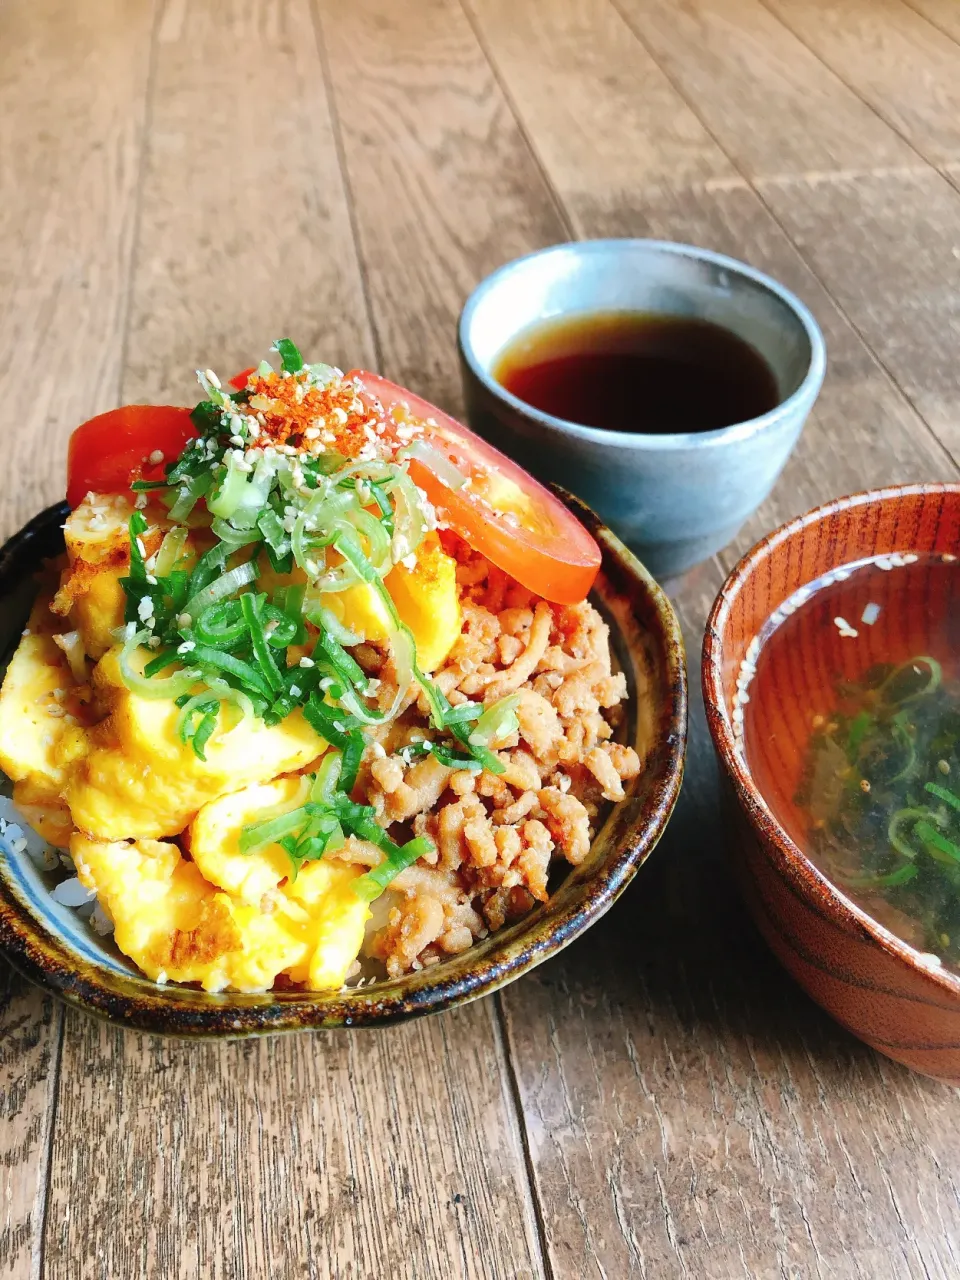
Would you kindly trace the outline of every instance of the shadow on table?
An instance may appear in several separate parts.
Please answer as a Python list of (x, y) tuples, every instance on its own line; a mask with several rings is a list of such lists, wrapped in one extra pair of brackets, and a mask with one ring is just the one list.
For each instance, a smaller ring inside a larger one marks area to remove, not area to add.
[(698, 698), (693, 700), (686, 780), (676, 811), (660, 844), (615, 907), (555, 961), (536, 971), (535, 981), (574, 1002), (602, 1003), (631, 1022), (677, 1026), (677, 1032), (775, 1044), (788, 1055), (803, 1053), (850, 1066), (876, 1064), (876, 1055), (821, 1011), (781, 967), (753, 925), (735, 887), (727, 859), (727, 833), (720, 813), (717, 768)]

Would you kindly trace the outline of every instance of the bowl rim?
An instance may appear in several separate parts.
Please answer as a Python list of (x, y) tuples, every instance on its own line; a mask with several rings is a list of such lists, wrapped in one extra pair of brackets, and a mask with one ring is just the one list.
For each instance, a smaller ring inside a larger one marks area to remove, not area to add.
[(773, 814), (735, 745), (732, 722), (726, 706), (723, 687), (723, 629), (741, 589), (776, 548), (803, 530), (839, 513), (877, 504), (896, 504), (905, 498), (942, 495), (960, 498), (960, 482), (937, 482), (887, 486), (858, 492), (830, 500), (785, 523), (761, 539), (740, 558), (723, 583), (707, 618), (702, 649), (701, 684), (708, 728), (721, 764), (731, 782), (740, 805), (767, 850), (772, 850), (777, 867), (802, 883), (807, 891), (813, 890), (822, 909), (840, 926), (876, 944), (891, 957), (903, 962), (940, 992), (952, 995), (951, 1009), (960, 993), (960, 977), (942, 965), (924, 962), (923, 953), (886, 928), (855, 903), (810, 860)]
[[(651, 453), (679, 452), (689, 449), (708, 450), (748, 440), (793, 418), (799, 407), (816, 399), (826, 371), (826, 347), (821, 329), (809, 308), (791, 291), (774, 278), (734, 257), (686, 243), (637, 237), (615, 237), (561, 242), (541, 248), (505, 263), (483, 279), (467, 297), (457, 322), (457, 346), (462, 361), (488, 394), (518, 414), (569, 437), (597, 444), (619, 446)], [(742, 276), (774, 296), (800, 321), (810, 347), (809, 366), (800, 383), (791, 394), (766, 413), (752, 419), (708, 431), (655, 434), (609, 430), (589, 426), (543, 412), (507, 390), (476, 356), (472, 336), (473, 315), (486, 299), (509, 275), (524, 271), (533, 261), (551, 256), (587, 256), (630, 252), (639, 249), (707, 263)]]
[[(75, 954), (42, 919), (24, 905), (0, 851), (0, 953), (27, 979), (71, 1005), (115, 1023), (150, 1033), (192, 1038), (229, 1038), (335, 1027), (378, 1026), (438, 1011), (491, 993), (565, 947), (609, 909), (658, 842), (675, 806), (682, 780), (687, 736), (687, 683), (684, 646), (679, 622), (666, 595), (644, 567), (581, 501), (554, 485), (555, 491), (580, 517), (600, 543), (607, 572), (612, 568), (642, 595), (652, 623), (647, 627), (662, 654), (664, 681), (640, 822), (617, 834), (608, 854), (557, 913), (548, 904), (504, 930), (504, 942), (470, 964), (474, 946), (436, 967), (367, 987), (337, 992), (208, 993), (181, 986), (160, 987), (138, 973), (110, 974), (100, 965)], [(7, 595), (44, 557), (69, 508), (59, 503), (38, 514), (0, 548), (0, 594)], [(603, 826), (607, 827), (618, 810), (615, 804)]]

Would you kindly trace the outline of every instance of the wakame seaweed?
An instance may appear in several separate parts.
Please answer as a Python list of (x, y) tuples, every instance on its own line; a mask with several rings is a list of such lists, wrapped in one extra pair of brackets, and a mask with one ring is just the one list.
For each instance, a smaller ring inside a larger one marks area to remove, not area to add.
[[(803, 780), (796, 799), (808, 815), (812, 857), (834, 880), (898, 933), (904, 933), (902, 917), (908, 917), (916, 930), (907, 930), (908, 940), (955, 966), (960, 965), (960, 681), (943, 678), (940, 664), (928, 656), (918, 656), (898, 666), (882, 665), (870, 669), (858, 682), (837, 685), (838, 709), (813, 730)], [(893, 909), (886, 919), (882, 904)]]

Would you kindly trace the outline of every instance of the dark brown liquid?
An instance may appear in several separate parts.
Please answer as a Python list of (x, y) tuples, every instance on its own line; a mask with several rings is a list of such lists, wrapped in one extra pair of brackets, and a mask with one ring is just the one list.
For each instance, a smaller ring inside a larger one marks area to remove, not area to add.
[(780, 399), (773, 372), (754, 347), (718, 325), (702, 320), (628, 312), (590, 314), (549, 321), (526, 330), (500, 354), (492, 374), (507, 390), (535, 408), (568, 421), (609, 430), (654, 434), (708, 431), (756, 418), (776, 407)]

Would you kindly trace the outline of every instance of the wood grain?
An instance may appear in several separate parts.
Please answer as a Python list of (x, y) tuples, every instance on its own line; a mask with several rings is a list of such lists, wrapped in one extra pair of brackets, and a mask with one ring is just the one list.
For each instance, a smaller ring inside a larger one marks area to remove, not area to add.
[[(957, 282), (960, 277), (960, 194), (890, 129), (848, 89), (756, 0), (696, 0), (676, 11), (677, 23), (667, 22), (659, 0), (615, 0), (731, 161), (752, 180), (762, 199), (834, 300), (955, 459), (960, 457), (958, 385), (952, 369), (958, 331)], [(809, 72), (809, 103), (793, 101), (785, 67), (771, 84), (773, 70), (788, 62)], [(887, 168), (891, 147), (907, 149), (913, 162)], [(864, 129), (859, 161), (845, 149), (859, 127)], [(773, 143), (779, 156), (792, 155), (791, 164), (774, 163)], [(749, 67), (742, 64), (743, 48), (753, 49)], [(829, 101), (828, 119), (812, 114)]]
[[(0, 401), (3, 405), (3, 466), (8, 479), (0, 509), (0, 537), (5, 537), (43, 506), (61, 496), (66, 436), (78, 421), (117, 402), (120, 379), (128, 284), (142, 152), (153, 4), (106, 0), (83, 10), (59, 0), (40, 5), (17, 0), (0, 7), (0, 314)], [(26, 985), (1, 964), (0, 981), (0, 1274), (19, 1278), (40, 1275), (48, 1150), (62, 1018), (60, 1006)]]
[(317, 0), (338, 116), (343, 135), (345, 166), (354, 200), (361, 253), (385, 372), (400, 382), (414, 386), (445, 408), (458, 409), (460, 394), (453, 334), (456, 316), (467, 295), (483, 276), (512, 257), (567, 237), (563, 220), (457, 0), (354, 0), (348, 7), (331, 0)]
[(385, 1031), (291, 1036), (256, 1042), (208, 1044), (162, 1041), (109, 1028), (69, 1012), (64, 1047), (64, 1078), (72, 1083), (61, 1101), (52, 1155), (46, 1254), (48, 1276), (121, 1276), (125, 1279), (279, 1277), (528, 1277), (541, 1276), (525, 1192), (516, 1181), (521, 1162), (515, 1129), (501, 1118), (508, 1107), (505, 1068), (497, 1053), (492, 1001), (436, 1019)]
[[(956, 374), (956, 353), (960, 346), (960, 195), (940, 174), (929, 172), (856, 180), (837, 178), (825, 183), (761, 183), (763, 198), (868, 343), (956, 459), (960, 457), (960, 386)], [(845, 229), (841, 242), (834, 233), (838, 225)]]
[[(726, 566), (763, 530), (821, 499), (865, 484), (953, 475), (955, 467), (923, 417), (959, 458), (957, 196), (916, 152), (917, 145), (952, 173), (955, 85), (943, 81), (951, 51), (886, 0), (824, 8), (815, 0), (776, 0), (779, 17), (757, 0), (510, 0), (353, 0), (162, 0), (150, 59), (151, 4), (8, 0), (0, 9), (0, 376), (7, 412), (3, 463), (16, 478), (0, 508), (5, 532), (57, 495), (65, 434), (82, 417), (125, 399), (186, 397), (196, 364), (233, 370), (285, 331), (333, 360), (373, 362), (454, 410), (460, 403), (452, 331), (458, 307), (477, 280), (502, 261), (569, 234), (648, 234), (695, 241), (744, 257), (781, 278), (811, 305), (826, 334), (831, 364), (821, 401), (774, 495), (729, 549), (676, 586), (694, 669), (703, 620)], [(0, 1274), (43, 1277), (396, 1277), (631, 1276), (767, 1280), (952, 1280), (960, 1271), (957, 1096), (887, 1064), (824, 1017), (774, 965), (738, 906), (725, 869), (713, 754), (695, 696), (685, 791), (660, 851), (617, 909), (569, 951), (493, 1000), (405, 1029), (227, 1045), (160, 1043), (67, 1014), (60, 1087), (53, 1090), (60, 1011), (16, 980), (0, 979)], [(933, 28), (960, 42), (954, 0), (910, 0)], [(933, 78), (911, 85), (895, 61), (905, 42)], [(23, 360), (41, 371), (34, 398), (16, 395)]]
[(659, 189), (674, 190), (713, 182), (737, 184), (737, 172), (647, 50), (635, 38), (620, 13), (606, 0), (569, 0), (563, 5), (514, 4), (511, 0), (463, 0), (485, 49), (550, 180), (576, 223), (581, 208), (599, 197), (607, 205), (652, 197)]
[[(492, 1004), (402, 1030), (320, 1035), (249, 1045), (166, 1045), (68, 1015), (57, 1127), (52, 1150), (46, 1240), (46, 1275), (148, 1277), (383, 1276), (540, 1276), (534, 1213)], [(261, 355), (271, 340), (287, 331), (309, 351), (343, 363), (376, 362), (311, 15), (308, 4), (252, 0), (236, 6), (169, 0), (159, 22), (149, 151), (133, 287), (125, 398), (190, 397), (192, 368), (210, 363), (228, 373)]]
[(952, 0), (905, 0), (914, 11), (923, 16), (933, 25), (960, 42), (960, 11)]
[[(120, 383), (128, 277), (136, 214), (153, 8), (152, 0), (100, 0), (81, 9), (69, 0), (12, 0), (0, 7), (0, 236), (0, 401), (4, 406), (4, 464), (18, 479), (3, 504), (1, 533), (4, 538), (39, 509), (61, 495), (66, 436), (79, 421), (116, 403)], [(35, 380), (29, 396), (22, 393), (23, 369), (51, 371)]]
[(131, 299), (131, 327), (122, 398), (185, 402), (196, 396), (194, 369), (212, 366), (228, 376), (263, 357), (274, 339), (288, 335), (321, 358), (347, 365), (374, 355), (309, 1), (243, 0), (238, 4), (203, 0), (164, 0), (158, 31), (142, 218)]
[[(927, 1207), (919, 1201), (903, 1206), (904, 1222), (877, 1248), (878, 1212), (890, 1188), (881, 1153), (890, 1135), (871, 1123), (858, 1091), (880, 1098), (891, 1083), (914, 1090), (941, 1120), (952, 1116), (952, 1099), (873, 1058), (820, 1014), (781, 976), (742, 915), (724, 872), (713, 758), (694, 674), (687, 785), (654, 863), (604, 923), (554, 963), (506, 991), (502, 997), (554, 1273), (696, 1277), (949, 1275), (955, 1258), (960, 1214), (952, 1191), (944, 1200), (941, 1245), (915, 1244)], [(834, 493), (908, 476), (953, 475), (954, 465), (831, 299), (757, 195), (742, 182), (689, 181), (688, 148), (694, 146), (701, 166), (722, 176), (726, 157), (688, 124), (689, 108), (598, 3), (581, 0), (569, 26), (562, 11), (519, 0), (470, 0), (481, 37), (574, 225), (584, 235), (638, 234), (680, 239), (733, 253), (776, 275), (808, 301), (824, 329), (831, 361), (822, 397), (774, 495), (720, 559), (695, 571), (676, 589), (695, 673), (703, 620), (725, 569), (762, 531)], [(604, 181), (604, 159), (632, 142), (616, 121), (637, 119), (646, 110), (683, 123), (672, 176), (669, 133), (658, 136), (657, 183), (628, 189)], [(589, 82), (586, 68), (603, 64), (612, 92), (604, 97), (605, 140), (598, 153), (571, 125), (582, 104), (565, 86)], [(919, 1186), (935, 1176), (952, 1139), (922, 1125), (914, 1135), (907, 1165)], [(828, 1154), (831, 1158), (826, 1184), (816, 1176)], [(534, 43), (538, 54), (524, 62), (520, 50)]]
[(47, 1169), (62, 1012), (50, 996), (42, 996), (11, 971), (5, 962), (0, 961), (0, 1276), (17, 1279), (39, 1275), (40, 1245), (46, 1197)]
[(839, 77), (932, 163), (947, 165), (960, 161), (960, 46), (900, 0), (854, 0), (839, 6), (828, 0), (763, 0), (779, 19)]
[[(546, 9), (527, 0), (470, 0), (482, 38), (554, 187), (569, 210), (574, 227), (583, 236), (650, 236), (694, 243), (740, 257), (781, 280), (808, 304), (823, 329), (829, 354), (829, 372), (822, 395), (780, 485), (784, 516), (800, 513), (822, 497), (824, 476), (830, 476), (836, 492), (881, 484), (898, 475), (904, 479), (945, 478), (953, 473), (954, 465), (868, 349), (756, 193), (743, 182), (699, 181), (689, 184), (688, 155), (692, 146), (699, 157), (699, 170), (721, 177), (733, 168), (690, 109), (602, 0), (579, 0), (570, 26), (559, 9)], [(659, 121), (673, 120), (676, 142), (666, 130), (659, 133), (656, 182), (625, 190), (618, 181), (605, 185), (607, 155), (629, 151), (634, 123), (642, 111), (655, 131)], [(607, 70), (602, 149), (575, 128), (581, 102), (569, 88), (580, 84), (589, 93), (590, 69), (602, 64)], [(767, 511), (752, 520), (748, 534), (770, 527)], [(525, 62), (520, 52), (535, 45), (538, 55)]]
[(918, 166), (919, 156), (757, 0), (690, 0), (679, 6), (668, 0), (613, 0), (639, 36), (708, 125), (715, 138), (749, 177)]

